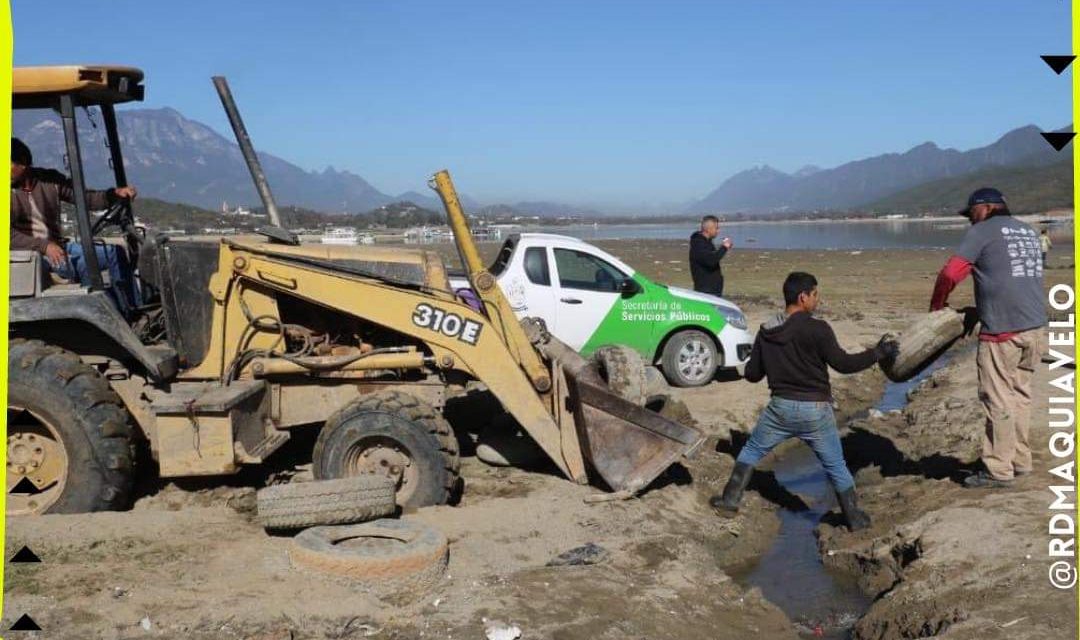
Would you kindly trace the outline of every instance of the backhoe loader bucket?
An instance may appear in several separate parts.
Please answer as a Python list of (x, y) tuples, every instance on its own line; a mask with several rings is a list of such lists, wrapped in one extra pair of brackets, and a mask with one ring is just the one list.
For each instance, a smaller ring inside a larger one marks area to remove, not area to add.
[(699, 429), (675, 422), (626, 400), (611, 392), (596, 368), (564, 343), (547, 333), (541, 320), (527, 319), (522, 323), (537, 349), (554, 365), (561, 368), (568, 383), (568, 402), (573, 411), (578, 440), (585, 458), (596, 473), (614, 491), (633, 494), (640, 491), (680, 458), (691, 456), (705, 440), (705, 436)]
[(638, 406), (612, 393), (600, 377), (594, 365), (589, 365), (574, 374), (565, 373), (571, 390), (571, 401), (575, 411), (576, 428), (586, 460), (613, 491), (635, 493), (642, 489), (680, 458), (691, 455), (706, 439), (699, 429), (675, 422), (643, 407)]

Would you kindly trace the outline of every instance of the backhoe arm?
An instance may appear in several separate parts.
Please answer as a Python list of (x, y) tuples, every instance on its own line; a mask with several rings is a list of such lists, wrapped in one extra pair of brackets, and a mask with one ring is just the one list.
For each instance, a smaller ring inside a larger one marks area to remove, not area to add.
[(473, 289), (482, 302), (486, 314), (489, 318), (493, 327), (523, 370), (536, 390), (542, 393), (548, 392), (552, 387), (551, 373), (523, 331), (514, 313), (492, 274), (485, 269), (481, 261), (465, 216), (448, 171), (442, 170), (432, 177), (430, 184), (443, 202), (458, 251)]

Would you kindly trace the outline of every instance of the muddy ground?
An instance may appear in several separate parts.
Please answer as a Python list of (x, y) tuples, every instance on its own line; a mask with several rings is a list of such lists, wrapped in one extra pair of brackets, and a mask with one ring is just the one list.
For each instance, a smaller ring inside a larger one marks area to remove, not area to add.
[[(350, 585), (290, 569), (286, 553), (289, 537), (268, 535), (252, 521), (252, 489), (239, 486), (278, 478), (306, 454), (312, 438), (297, 437), (276, 465), (277, 474), (259, 470), (225, 484), (143, 484), (141, 497), (130, 512), (8, 519), (7, 551), (29, 545), (44, 562), (6, 566), (3, 629), (28, 612), (50, 638), (484, 638), (485, 620), (497, 619), (520, 626), (524, 638), (796, 638), (799, 632), (778, 608), (730, 578), (727, 570), (751, 562), (769, 546), (778, 529), (777, 509), (798, 500), (777, 484), (766, 464), (758, 471), (738, 518), (718, 519), (705, 503), (731, 472), (732, 456), (767, 399), (767, 389), (729, 376), (704, 388), (677, 393), (710, 437), (703, 454), (666, 474), (637, 500), (586, 504), (595, 489), (570, 484), (547, 469), (489, 468), (469, 455), (463, 461), (465, 488), (459, 505), (423, 509), (406, 516), (438, 527), (450, 538), (450, 566), (443, 582), (409, 603), (389, 604)], [(913, 403), (904, 413), (880, 416), (867, 413), (880, 397), (886, 379), (876, 368), (854, 376), (833, 378), (848, 456), (875, 526), (855, 535), (826, 522), (820, 528), (820, 546), (827, 565), (854, 573), (876, 601), (853, 631), (858, 638), (915, 638), (936, 634), (959, 638), (1076, 638), (1076, 595), (1046, 587), (1047, 453), (1036, 458), (1036, 473), (1007, 491), (966, 491), (955, 482), (972, 467), (980, 431), (972, 355), (959, 351), (955, 361), (912, 395)], [(830, 321), (847, 349), (870, 345), (884, 332), (899, 330), (926, 308), (934, 276), (948, 254), (940, 251), (798, 252), (736, 250), (725, 261), (729, 292), (756, 325), (776, 308), (782, 275), (796, 268), (817, 274), (824, 299), (820, 316)], [(660, 241), (598, 242), (659, 282), (688, 285), (683, 243)], [(606, 560), (592, 566), (546, 567), (553, 556), (591, 541), (607, 550)], [(1055, 252), (1047, 283), (1072, 280), (1070, 247)], [(1035, 408), (1034, 448), (1045, 451), (1045, 397)], [(478, 428), (476, 412), (459, 408), (453, 424), (460, 433)], [(954, 307), (971, 301), (969, 282), (954, 295)], [(1041, 368), (1035, 389), (1047, 390), (1047, 372)]]

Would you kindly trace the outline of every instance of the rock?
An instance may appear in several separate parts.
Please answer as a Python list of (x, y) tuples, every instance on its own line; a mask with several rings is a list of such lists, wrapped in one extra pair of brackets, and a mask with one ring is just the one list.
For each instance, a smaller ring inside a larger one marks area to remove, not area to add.
[(139, 626), (145, 631), (150, 631), (152, 627), (151, 621), (148, 616), (141, 619)]
[(567, 566), (577, 566), (598, 564), (607, 558), (608, 554), (607, 550), (591, 542), (581, 546), (570, 550), (561, 554), (547, 563), (548, 567)]

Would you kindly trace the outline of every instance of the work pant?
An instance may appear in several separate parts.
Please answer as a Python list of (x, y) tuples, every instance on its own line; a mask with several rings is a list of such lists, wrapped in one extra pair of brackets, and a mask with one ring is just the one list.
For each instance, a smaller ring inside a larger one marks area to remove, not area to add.
[(790, 438), (799, 438), (812, 449), (823, 466), (832, 485), (838, 493), (854, 487), (854, 480), (846, 465), (831, 403), (825, 402), (799, 401), (773, 397), (759, 417), (748, 441), (739, 454), (737, 462), (754, 466), (778, 445)]
[[(142, 304), (141, 294), (135, 281), (133, 269), (130, 264), (127, 253), (123, 248), (113, 244), (103, 243), (95, 243), (98, 268), (109, 273), (109, 281), (106, 288), (106, 293), (126, 319), (130, 319), (134, 309)], [(76, 281), (85, 286), (90, 285), (90, 274), (81, 244), (74, 240), (66, 243), (64, 248), (68, 258), (66, 262), (58, 267), (50, 267), (52, 271), (65, 280)]]
[(980, 341), (977, 356), (979, 397), (986, 417), (982, 460), (989, 474), (996, 479), (1005, 480), (1012, 479), (1016, 471), (1027, 472), (1032, 471), (1032, 455), (1029, 442), (1031, 403), (1031, 380), (1034, 369), (1041, 356), (1041, 329), (1020, 332), (1005, 342)]

